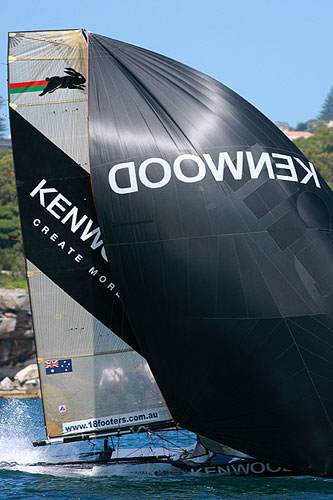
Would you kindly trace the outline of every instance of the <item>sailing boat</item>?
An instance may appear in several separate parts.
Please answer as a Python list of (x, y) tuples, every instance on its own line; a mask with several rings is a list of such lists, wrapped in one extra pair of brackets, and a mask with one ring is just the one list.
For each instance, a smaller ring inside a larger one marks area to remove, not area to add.
[[(105, 440), (110, 436), (142, 432), (155, 436), (154, 432), (177, 427), (167, 407), (128, 321), (110, 271), (92, 197), (89, 167), (86, 76), (87, 72), (87, 47), (84, 32), (75, 30), (59, 32), (9, 33), (9, 86), (11, 125), (17, 185), (28, 278), (37, 348), (47, 439), (36, 440), (33, 445), (40, 446), (100, 438)], [(281, 468), (259, 463), (250, 457), (237, 459), (230, 455), (219, 460), (216, 453), (205, 452), (205, 461), (198, 462), (197, 450), (176, 449), (169, 437), (162, 448), (130, 450), (117, 449), (115, 454), (92, 452), (69, 464), (168, 463), (177, 469), (220, 474), (273, 475), (286, 473)]]
[[(302, 153), (270, 121), (238, 95), (206, 75), (164, 56), (101, 36), (77, 30), (62, 32), (10, 33), (9, 78), (11, 126), (31, 295), (38, 297), (33, 308), (36, 318), (37, 344), (48, 435), (57, 436), (65, 432), (86, 434), (84, 425), (111, 427), (111, 417), (103, 420), (114, 392), (109, 390), (107, 400), (95, 391), (112, 356), (125, 360), (125, 351), (147, 360), (158, 387), (154, 385), (154, 403), (140, 407), (146, 423), (162, 426), (176, 424), (254, 457), (304, 473), (331, 476), (333, 443), (331, 393), (332, 271), (331, 218), (333, 202), (331, 190)], [(47, 374), (44, 363), (63, 356), (68, 373)], [(118, 417), (140, 402), (136, 395), (127, 407), (119, 406)], [(89, 164), (96, 207), (91, 202)], [(125, 432), (130, 424), (125, 416), (121, 426)], [(90, 392), (82, 385), (82, 375), (90, 386)]]

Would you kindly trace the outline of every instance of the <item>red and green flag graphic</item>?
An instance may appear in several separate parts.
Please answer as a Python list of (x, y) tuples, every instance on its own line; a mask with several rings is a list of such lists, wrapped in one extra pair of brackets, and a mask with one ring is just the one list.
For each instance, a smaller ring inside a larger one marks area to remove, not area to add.
[(31, 92), (43, 91), (43, 89), (47, 86), (48, 82), (47, 80), (43, 80), (39, 81), (32, 81), (16, 83), (11, 83), (9, 86), (9, 90), (10, 94), (16, 93)]

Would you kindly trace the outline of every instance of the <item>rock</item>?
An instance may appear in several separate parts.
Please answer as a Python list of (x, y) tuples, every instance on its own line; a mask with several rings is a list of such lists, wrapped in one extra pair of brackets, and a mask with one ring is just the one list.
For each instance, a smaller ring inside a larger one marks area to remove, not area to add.
[(11, 335), (9, 334), (14, 331), (16, 327), (17, 319), (16, 320), (16, 315), (12, 313), (6, 313), (2, 315), (0, 313), (0, 338), (7, 338)]
[(12, 380), (8, 377), (5, 377), (0, 383), (0, 390), (12, 390), (16, 387)]
[(34, 333), (32, 329), (28, 329), (30, 330), (26, 330), (24, 333), (24, 338), (27, 339), (34, 339)]
[(39, 384), (39, 379), (30, 379), (25, 382), (24, 386), (38, 386)]
[(38, 379), (38, 371), (37, 364), (31, 364), (21, 370), (15, 375), (14, 380), (18, 382), (21, 385), (32, 379)]
[[(32, 356), (23, 362), (15, 363), (13, 366), (12, 364), (3, 366), (0, 365), (0, 380), (4, 379), (2, 378), (8, 377), (12, 379), (13, 380), (15, 376), (18, 372), (24, 368), (29, 365), (37, 362), (36, 356)], [(2, 343), (4, 342), (0, 343), (0, 350), (2, 347)], [(0, 362), (1, 360), (1, 354), (3, 353), (0, 353)]]
[(0, 288), (0, 310), (8, 310), (15, 311), (20, 310), (25, 311), (29, 311), (30, 307), (28, 295), (24, 289), (19, 289), (19, 288), (12, 290), (10, 289)]
[(32, 391), (33, 390), (39, 389), (39, 379), (32, 379), (28, 380), (24, 383), (23, 388), (24, 389), (28, 391)]
[(6, 376), (13, 377), (12, 368), (17, 367), (14, 373), (19, 372), (18, 363), (23, 368), (22, 362), (26, 366), (33, 361), (27, 362), (30, 359), (35, 356), (35, 349), (34, 334), (32, 328), (32, 321), (29, 303), (29, 298), (24, 289), (15, 289), (15, 290), (0, 288), (0, 379)]

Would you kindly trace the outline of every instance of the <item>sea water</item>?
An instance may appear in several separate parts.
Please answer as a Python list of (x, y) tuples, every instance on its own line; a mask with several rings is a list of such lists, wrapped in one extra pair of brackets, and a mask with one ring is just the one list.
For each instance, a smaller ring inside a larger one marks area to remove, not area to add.
[[(266, 478), (213, 476), (184, 473), (164, 464), (93, 466), (86, 467), (35, 465), (42, 462), (46, 463), (76, 460), (80, 457), (80, 453), (89, 453), (102, 448), (101, 443), (79, 443), (33, 448), (32, 440), (45, 438), (41, 400), (30, 400), (0, 399), (0, 500), (14, 499), (49, 500), (176, 500), (212, 500), (216, 499), (269, 500), (319, 500), (333, 499), (333, 481), (309, 477), (303, 478)], [(150, 446), (145, 435), (123, 436), (118, 443), (120, 447), (129, 447)], [(179, 446), (187, 446), (193, 436), (180, 434), (176, 436)], [(161, 442), (156, 441), (156, 445), (160, 446)]]

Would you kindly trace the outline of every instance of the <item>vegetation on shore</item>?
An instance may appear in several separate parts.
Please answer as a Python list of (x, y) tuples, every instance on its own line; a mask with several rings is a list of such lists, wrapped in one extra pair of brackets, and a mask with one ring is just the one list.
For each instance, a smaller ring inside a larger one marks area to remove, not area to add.
[(23, 288), (27, 289), (27, 284), (25, 276), (25, 263), (23, 255), (23, 249), (17, 200), (12, 152), (6, 148), (0, 148), (0, 287), (11, 288)]
[(297, 146), (316, 168), (333, 190), (333, 127), (322, 126), (315, 129), (313, 136), (308, 138), (299, 138), (294, 141)]

